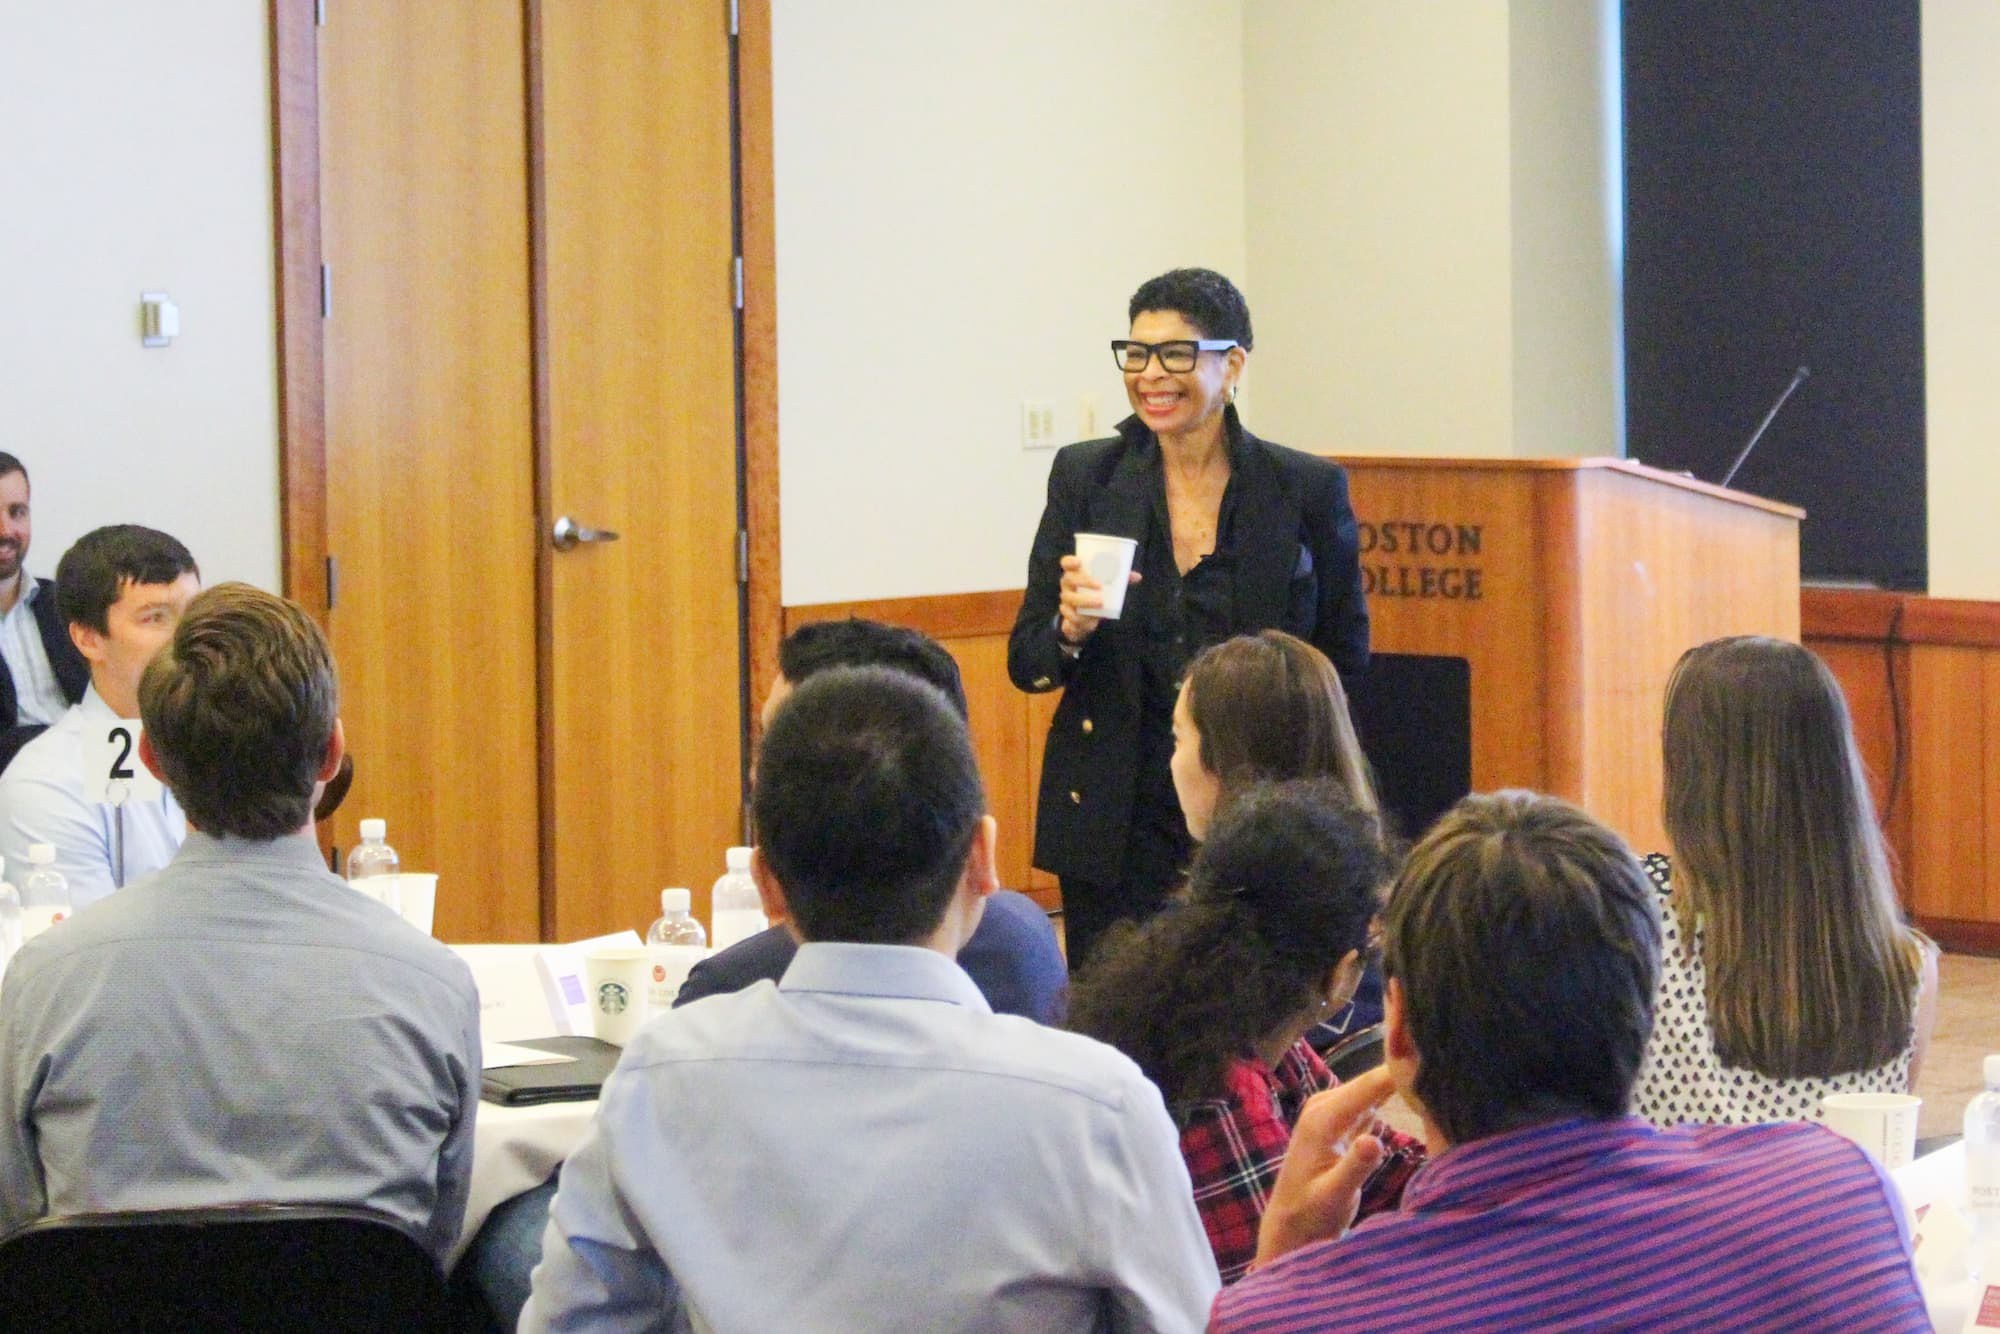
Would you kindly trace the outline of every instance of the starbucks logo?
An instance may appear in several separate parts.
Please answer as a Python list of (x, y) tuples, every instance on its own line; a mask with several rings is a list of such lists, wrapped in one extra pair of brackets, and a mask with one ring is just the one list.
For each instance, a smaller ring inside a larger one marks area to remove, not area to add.
[(626, 986), (619, 982), (612, 980), (601, 983), (597, 990), (597, 1004), (600, 1011), (609, 1015), (623, 1014), (629, 1007), (631, 1000), (630, 992)]

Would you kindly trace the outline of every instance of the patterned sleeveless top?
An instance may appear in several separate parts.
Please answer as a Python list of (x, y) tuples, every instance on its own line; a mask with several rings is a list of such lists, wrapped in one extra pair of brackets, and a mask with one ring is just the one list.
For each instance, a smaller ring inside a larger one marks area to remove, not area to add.
[(1652, 1034), (1633, 1097), (1633, 1113), (1663, 1127), (1679, 1123), (1746, 1124), (1778, 1120), (1819, 1120), (1819, 1100), (1830, 1093), (1907, 1092), (1911, 1047), (1880, 1068), (1825, 1077), (1774, 1078), (1749, 1070), (1725, 1066), (1716, 1050), (1706, 1010), (1705, 971), (1698, 932), (1690, 958), (1682, 953), (1678, 919), (1669, 900), (1670, 862), (1657, 853), (1644, 859), (1645, 869), (1655, 885), (1662, 940), (1661, 967)]

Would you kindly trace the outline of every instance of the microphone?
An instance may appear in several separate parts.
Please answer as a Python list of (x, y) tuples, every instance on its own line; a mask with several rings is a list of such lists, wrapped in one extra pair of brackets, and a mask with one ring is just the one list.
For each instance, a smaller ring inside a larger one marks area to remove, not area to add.
[(1802, 365), (1797, 368), (1790, 381), (1778, 397), (1720, 480), (1718, 485), (1728, 487), (1730, 483), (1775, 418), (1795, 391), (1809, 376), (1809, 367)]

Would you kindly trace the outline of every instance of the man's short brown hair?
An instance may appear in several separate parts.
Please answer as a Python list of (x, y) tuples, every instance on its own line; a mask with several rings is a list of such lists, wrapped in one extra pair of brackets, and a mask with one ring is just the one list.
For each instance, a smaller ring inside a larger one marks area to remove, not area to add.
[(1510, 791), (1464, 799), (1412, 850), (1390, 894), (1384, 920), (1384, 976), (1400, 981), (1408, 1030), (1419, 1057), (1414, 1092), (1449, 1141), (1460, 1144), (1562, 1116), (1610, 1118), (1625, 1113), (1650, 1033), (1660, 945), (1650, 882), (1620, 836), (1575, 806), (1553, 797)]
[(319, 628), (296, 603), (242, 583), (222, 583), (199, 594), (189, 604), (170, 642), (146, 668), (139, 687), (140, 715), (167, 783), (194, 826), (210, 834), (268, 841), (297, 831), (310, 820), (315, 787), (337, 719), (337, 681), (329, 645)]

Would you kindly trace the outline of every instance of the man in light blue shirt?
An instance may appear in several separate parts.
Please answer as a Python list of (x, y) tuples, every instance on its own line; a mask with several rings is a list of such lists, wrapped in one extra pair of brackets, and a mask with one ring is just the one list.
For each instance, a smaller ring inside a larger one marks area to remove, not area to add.
[(460, 1228), (468, 1194), (480, 1070), (479, 1003), (468, 967), (452, 952), (328, 871), (314, 837), (312, 806), (344, 753), (332, 659), (323, 635), (296, 603), (230, 582), (201, 594), (143, 679), (141, 761), (179, 795), (195, 828), (167, 868), (27, 942), (8, 966), (0, 1012), (0, 1234), (42, 1215), (263, 1202), (365, 1206), (402, 1223), (442, 1265)]
[(81, 909), (167, 864), (186, 835), (186, 818), (170, 793), (113, 807), (90, 797), (83, 768), (97, 741), (114, 722), (139, 718), (138, 685), (146, 665), (171, 635), (187, 603), (200, 589), (199, 571), (188, 549), (169, 535), (133, 524), (97, 528), (78, 540), (59, 562), (56, 583), (57, 606), (75, 645), (89, 665), (91, 683), (83, 697), (42, 734), (24, 746), (0, 776), (0, 862), (15, 883), (26, 873), (28, 847), (45, 841), (56, 848), (55, 866), (68, 880), (73, 908)]
[(1173, 1127), (1157, 1091), (1125, 1056), (1085, 1038), (993, 1012), (954, 959), (996, 888), (994, 836), (965, 724), (936, 689), (894, 669), (848, 667), (815, 674), (776, 712), (759, 753), (753, 810), (760, 841), (752, 866), (769, 915), (789, 922), (804, 943), (781, 979), (682, 1006), (643, 1028), (607, 1084), (590, 1136), (564, 1167), (521, 1330), (930, 1331), (1200, 1330), (1218, 1281)]

